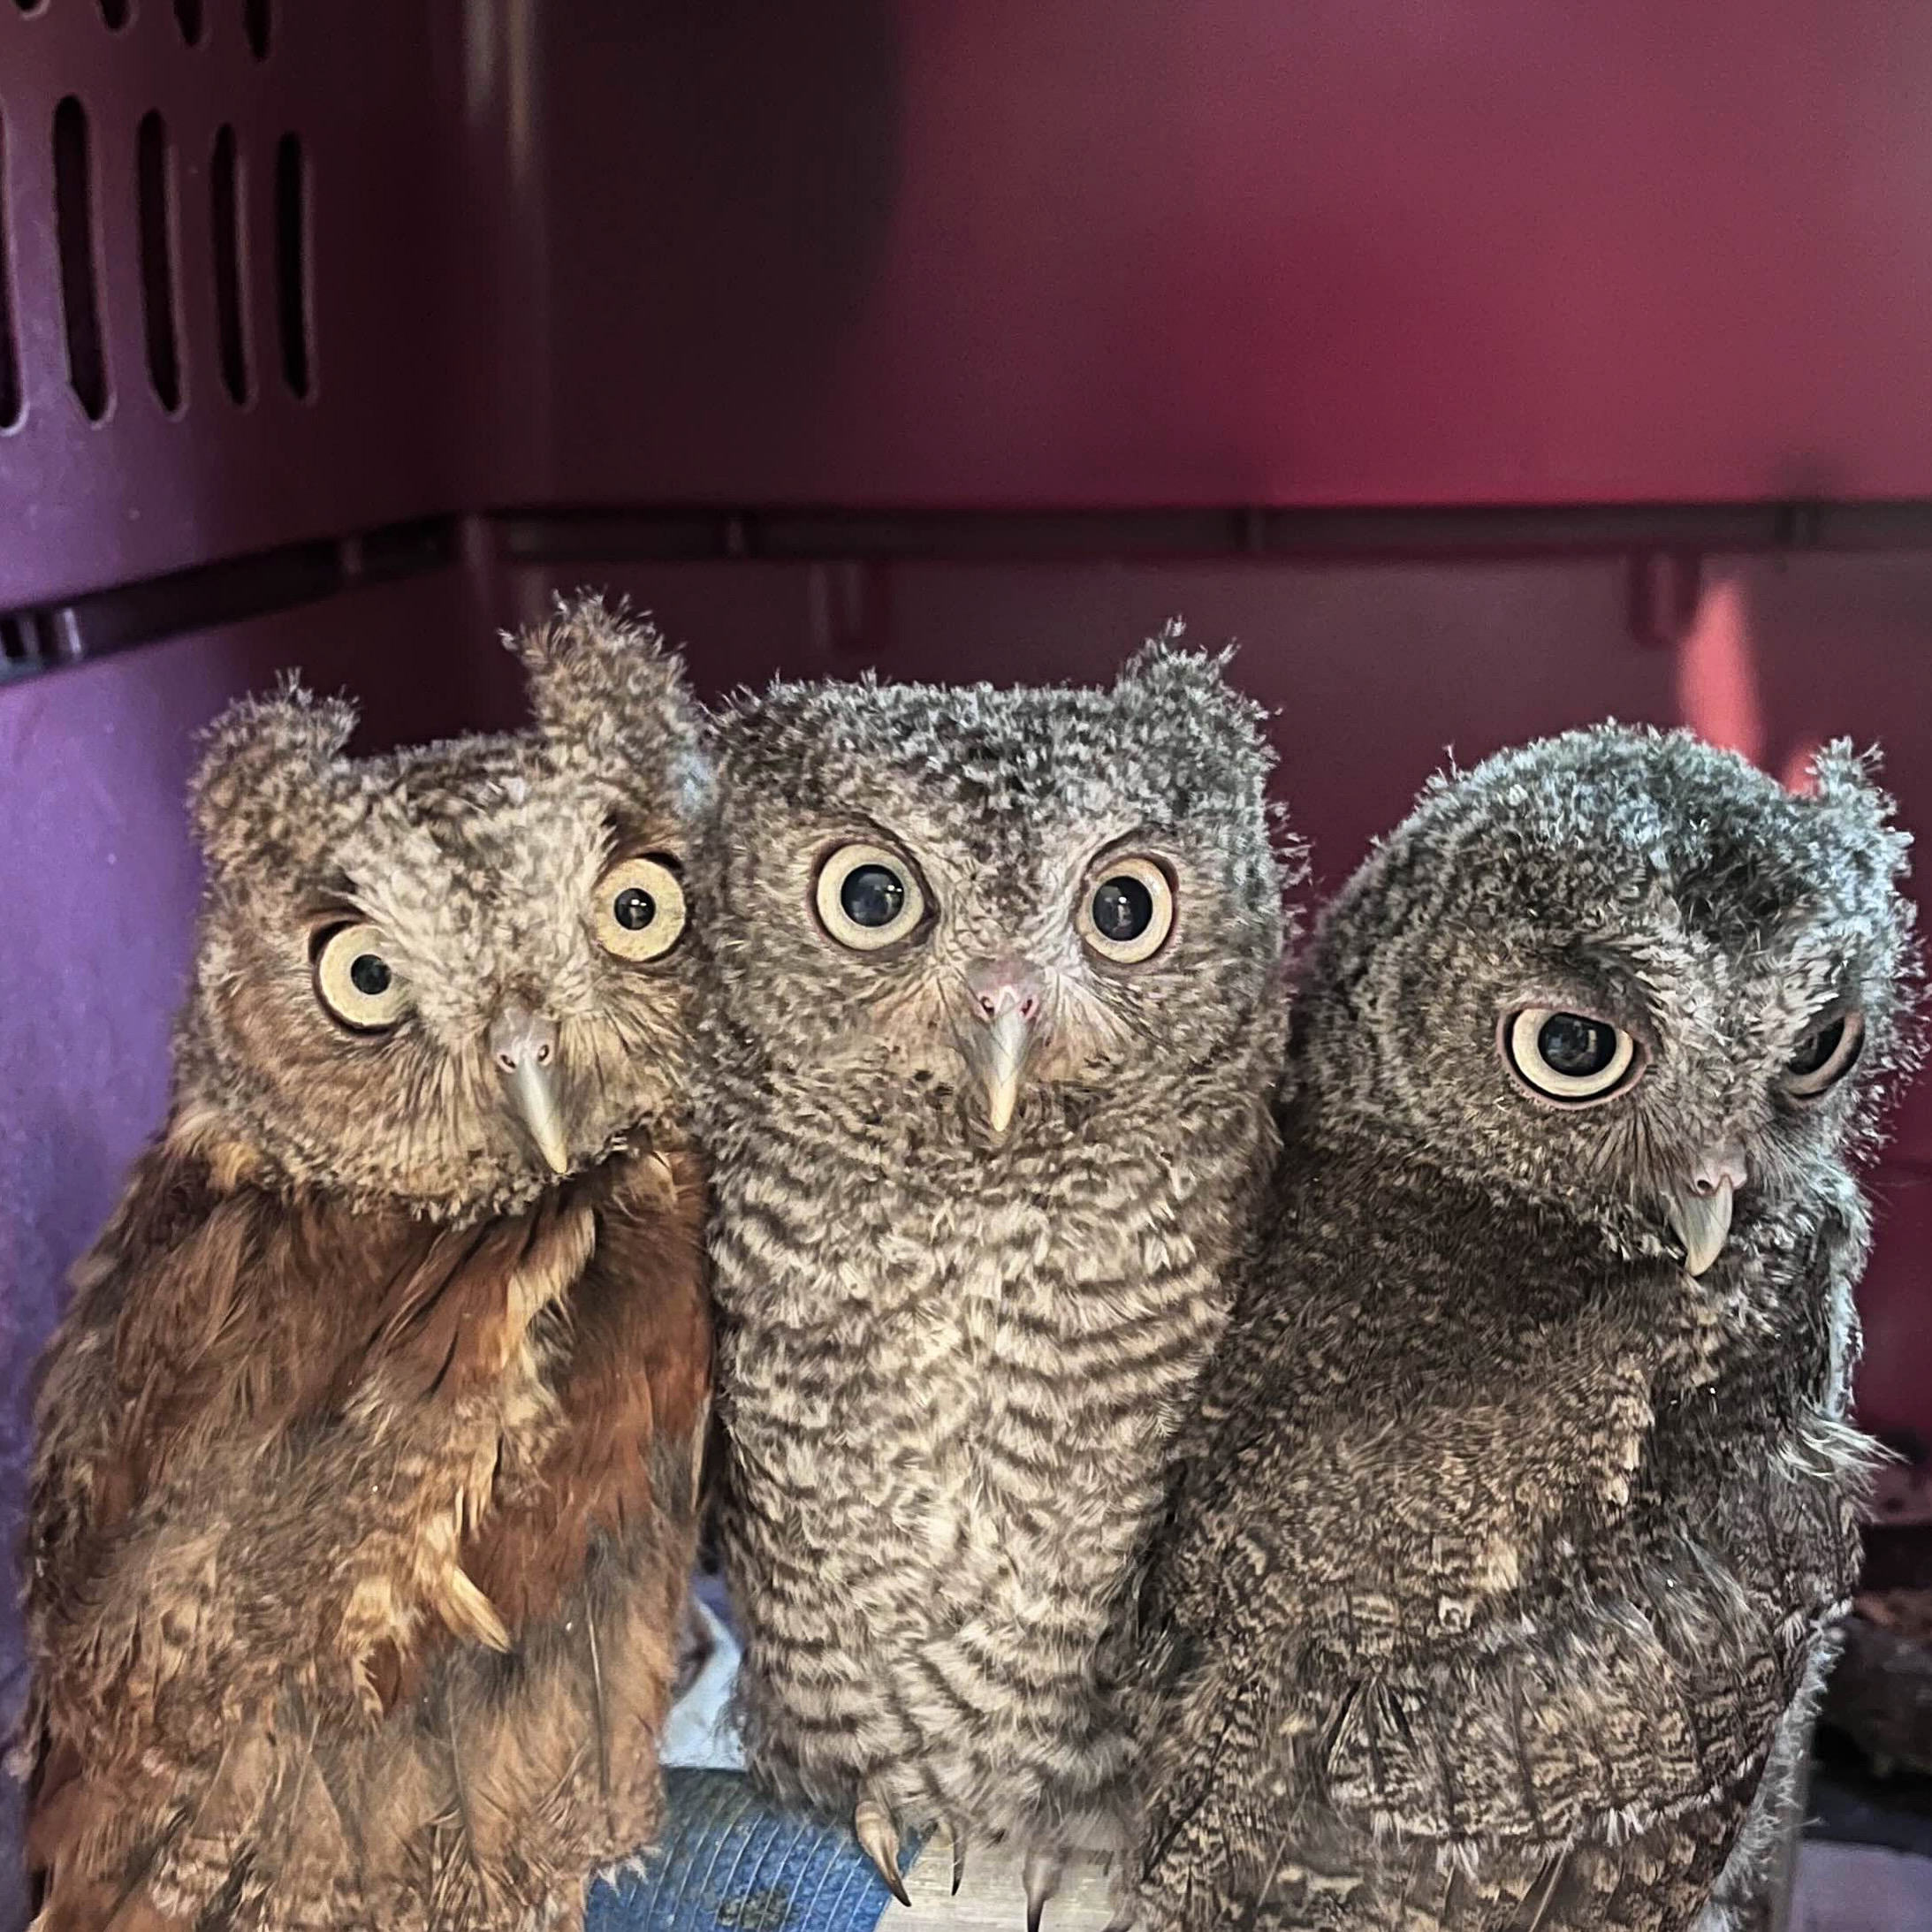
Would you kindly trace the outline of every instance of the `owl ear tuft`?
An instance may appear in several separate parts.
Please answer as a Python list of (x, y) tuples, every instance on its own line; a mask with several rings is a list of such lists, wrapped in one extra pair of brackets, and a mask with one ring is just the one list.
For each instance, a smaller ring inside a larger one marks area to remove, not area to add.
[(1267, 730), (1268, 711), (1231, 682), (1226, 673), (1236, 652), (1232, 642), (1212, 652), (1185, 645), (1183, 620), (1173, 617), (1126, 662), (1116, 681), (1115, 690), (1141, 707), (1147, 717), (1171, 722), (1190, 740), (1211, 733), (1234, 755), (1259, 757), (1258, 770), (1264, 775), (1275, 761)]
[(203, 735), (203, 752), (188, 789), (192, 819), (203, 853), (217, 866), (270, 847), (293, 848), (301, 842), (302, 830), (314, 825), (326, 771), (340, 754), (357, 722), (356, 708), (345, 697), (317, 698), (291, 673), (284, 677), (274, 697), (242, 697), (220, 714)]
[(545, 732), (612, 747), (643, 732), (652, 738), (695, 730), (696, 712), (681, 660), (645, 614), (634, 617), (621, 599), (613, 609), (595, 593), (582, 593), (574, 599), (558, 598), (549, 620), (507, 641), (525, 666), (533, 710)]
[(1911, 835), (1897, 827), (1897, 801), (1878, 783), (1883, 757), (1875, 746), (1859, 752), (1851, 740), (1840, 738), (1820, 748), (1811, 756), (1810, 769), (1814, 783), (1814, 799), (1819, 807), (1837, 814), (1842, 822), (1853, 825), (1876, 846), (1887, 851), (1890, 877), (1903, 876)]
[(1185, 643), (1185, 621), (1177, 616), (1168, 619), (1157, 633), (1137, 650), (1120, 671), (1117, 686), (1135, 685), (1178, 693), (1188, 690), (1225, 696), (1230, 690), (1225, 673), (1236, 653), (1231, 642), (1217, 651), (1204, 650)]
[(1882, 821), (1889, 823), (1893, 812), (1893, 802), (1876, 780), (1883, 761), (1876, 746), (1860, 753), (1849, 738), (1839, 738), (1814, 749), (1808, 763), (1815, 785), (1817, 796), (1822, 802), (1861, 810)]

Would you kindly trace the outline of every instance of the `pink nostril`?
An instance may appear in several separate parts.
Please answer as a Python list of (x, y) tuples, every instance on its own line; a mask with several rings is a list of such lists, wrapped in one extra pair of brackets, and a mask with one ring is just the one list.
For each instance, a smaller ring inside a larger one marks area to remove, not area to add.
[(1747, 1183), (1749, 1175), (1748, 1161), (1741, 1145), (1728, 1143), (1709, 1150), (1697, 1163), (1692, 1175), (1691, 1190), (1696, 1197), (1708, 1198), (1715, 1195), (1721, 1185), (1728, 1183), (1735, 1191), (1743, 1190)]
[(1023, 958), (1008, 955), (1000, 959), (979, 961), (968, 969), (966, 975), (967, 990), (981, 1018), (996, 1022), (1003, 1014), (1013, 1013), (1030, 1023), (1041, 1009), (1041, 993), (1038, 970)]
[(547, 1068), (556, 1056), (557, 1030), (554, 1021), (532, 1013), (527, 1007), (513, 1002), (501, 1011), (490, 1030), (488, 1045), (494, 1063), (505, 1075), (515, 1075), (526, 1068)]

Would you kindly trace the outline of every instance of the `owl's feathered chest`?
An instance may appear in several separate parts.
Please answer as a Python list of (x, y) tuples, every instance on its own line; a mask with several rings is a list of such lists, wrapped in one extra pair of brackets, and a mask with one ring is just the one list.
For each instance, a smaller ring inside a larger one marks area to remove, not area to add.
[[(1242, 1227), (1264, 1123), (1251, 1105), (1204, 1159), (1152, 1133), (1038, 1145), (1021, 1137), (993, 1161), (963, 1147), (903, 1163), (818, 1137), (807, 1121), (776, 1124), (753, 1161), (726, 1160), (715, 1174), (714, 1286), (723, 1319), (720, 1384), (733, 1449), (725, 1533), (749, 1643), (747, 1700), (751, 1755), (767, 1776), (824, 1803), (846, 1799), (864, 1764), (889, 1753), (901, 1803), (930, 1803), (935, 1791), (967, 1818), (1015, 1822), (1045, 1806), (1086, 1803), (1121, 1775), (1121, 1737), (1102, 1695), (1103, 1661), (1160, 1487), (1167, 1446), (1223, 1318), (1227, 1266)], [(837, 1686), (825, 1677), (825, 1657), (842, 1659)]]
[(1792, 1607), (1815, 1615), (1856, 1561), (1846, 1500), (1856, 1488), (1857, 1441), (1840, 1423), (1852, 1348), (1846, 1274), (1863, 1237), (1855, 1192), (1742, 1224), (1719, 1266), (1700, 1281), (1668, 1263), (1630, 1262), (1582, 1224), (1530, 1215), (1499, 1245), (1489, 1205), (1439, 1185), (1427, 1190), (1427, 1243), (1412, 1240), (1423, 1203), (1389, 1203), (1381, 1217), (1356, 1212), (1365, 1178), (1348, 1164), (1306, 1160), (1273, 1232), (1268, 1258), (1237, 1312), (1182, 1451), (1195, 1472), (1167, 1581), (1206, 1602), (1236, 1572), (1266, 1587), (1282, 1641), (1300, 1627), (1347, 1658), (1434, 1656), (1495, 1647), (1589, 1588), (1612, 1594), (1730, 1544), (1722, 1561), (1771, 1564)]
[[(1695, 1859), (1680, 1889), (1708, 1890), (1746, 1814), (1778, 1725), (1817, 1685), (1825, 1624), (1855, 1569), (1859, 1439), (1841, 1420), (1852, 1346), (1849, 1286), (1863, 1242), (1863, 1213), (1851, 1184), (1742, 1217), (1718, 1266), (1703, 1277), (1631, 1259), (1582, 1222), (1527, 1213), (1500, 1237), (1494, 1207), (1437, 1184), (1402, 1199), (1403, 1178), (1304, 1159), (1259, 1274), (1236, 1312), (1183, 1453), (1190, 1469), (1149, 1586), (1150, 1886), (1164, 1896), (1211, 1869), (1296, 1898), (1317, 1872), (1345, 1875), (1361, 1924), (1451, 1875), (1527, 1900), (1563, 1883), (1626, 1883), (1650, 1910), (1668, 1888), (1659, 1855)], [(1499, 1923), (1472, 1896), (1431, 1922)]]
[[(719, 1178), (714, 1236), (719, 1300), (734, 1337), (741, 1412), (756, 1410), (763, 1395), (820, 1393), (848, 1403), (837, 1419), (840, 1434), (924, 1439), (957, 1457), (1010, 1419), (1054, 1414), (1082, 1423), (1057, 1445), (1067, 1460), (1161, 1432), (1218, 1326), (1224, 1304), (1223, 1275), (1241, 1217), (1239, 1163), (1186, 1167), (1154, 1138), (1113, 1146), (1062, 1143), (992, 1160), (963, 1147), (899, 1168), (833, 1160), (814, 1136), (801, 1132), (788, 1147), (767, 1147), (758, 1166), (727, 1168)], [(1103, 1409), (1092, 1399), (1117, 1384), (1153, 1398), (1152, 1407)]]

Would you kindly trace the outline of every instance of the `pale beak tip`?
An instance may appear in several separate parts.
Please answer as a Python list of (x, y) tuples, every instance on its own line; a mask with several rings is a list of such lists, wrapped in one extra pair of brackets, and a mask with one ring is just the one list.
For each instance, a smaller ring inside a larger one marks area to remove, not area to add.
[(550, 1066), (531, 1057), (524, 1061), (509, 1077), (509, 1093), (515, 1114), (546, 1166), (556, 1176), (567, 1175), (571, 1170), (570, 1153), (554, 1076)]
[(985, 1123), (991, 1138), (996, 1144), (1004, 1140), (1016, 1109), (1029, 1042), (1030, 1021), (1016, 1009), (1009, 1008), (993, 1020), (982, 1038), (979, 1059)]
[(1715, 1263), (1725, 1245), (1732, 1219), (1734, 1190), (1730, 1181), (1723, 1180), (1708, 1195), (1682, 1190), (1670, 1198), (1668, 1218), (1685, 1251), (1684, 1267), (1692, 1277), (1701, 1277)]

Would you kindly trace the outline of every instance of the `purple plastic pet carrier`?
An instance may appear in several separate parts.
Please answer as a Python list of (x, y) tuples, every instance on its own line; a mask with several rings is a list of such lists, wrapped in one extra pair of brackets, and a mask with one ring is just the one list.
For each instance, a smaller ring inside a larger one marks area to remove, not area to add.
[[(1691, 722), (1786, 773), (1829, 735), (1883, 741), (1908, 825), (1932, 833), (1932, 11), (1909, 0), (1643, 0), (1592, 10), (1515, 0), (1363, 9), (1135, 0), (0, 0), (0, 1525), (18, 1518), (30, 1369), (73, 1261), (159, 1114), (197, 885), (181, 804), (197, 728), (285, 666), (362, 700), (368, 743), (513, 719), (518, 681), (491, 636), (580, 583), (630, 594), (683, 641), (707, 691), (786, 672), (1094, 678), (1174, 612), (1200, 638), (1240, 637), (1239, 677), (1278, 711), (1282, 791), (1332, 886), (1440, 763), (1600, 715)], [(1932, 1445), (1932, 1089), (1919, 1087), (1882, 1173), (1860, 1402), (1871, 1426)]]

